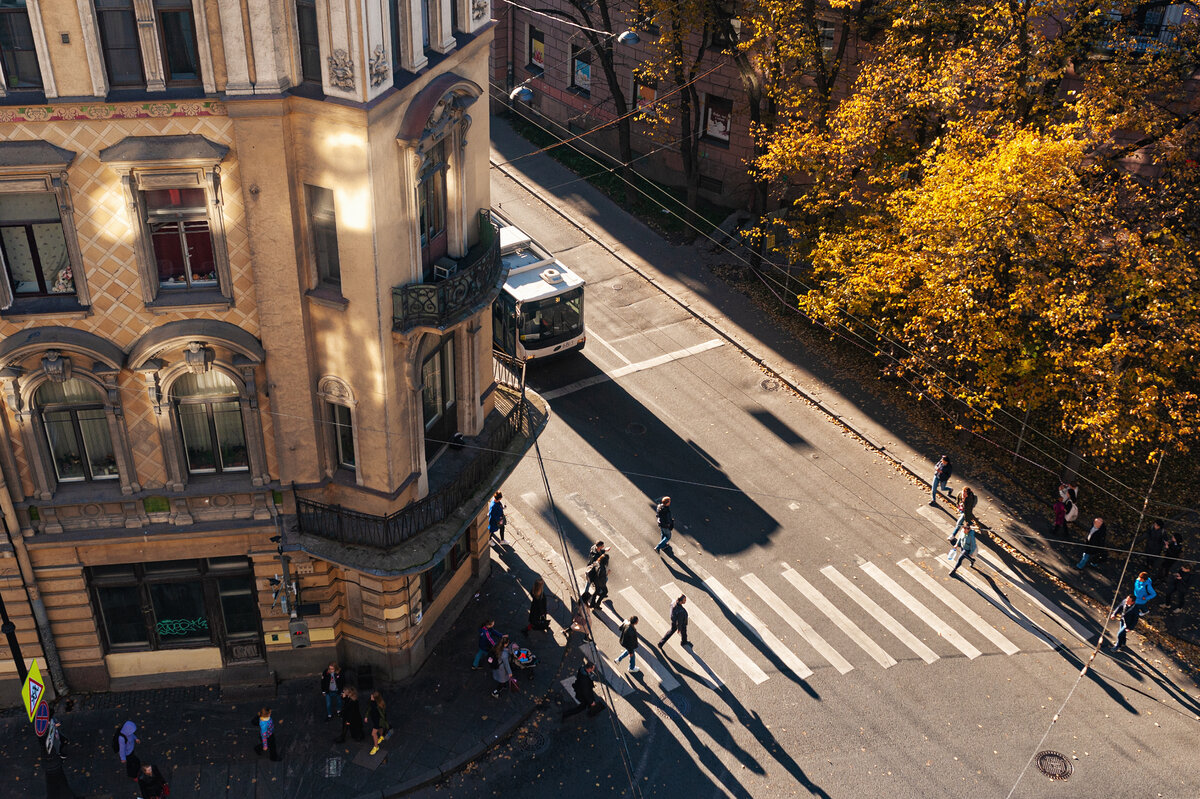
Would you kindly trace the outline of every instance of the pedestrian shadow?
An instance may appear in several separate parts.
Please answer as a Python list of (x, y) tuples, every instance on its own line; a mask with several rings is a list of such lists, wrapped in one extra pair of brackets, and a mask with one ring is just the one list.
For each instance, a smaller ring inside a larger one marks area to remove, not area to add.
[[(1150, 662), (1132, 650), (1127, 650), (1126, 657), (1134, 663), (1127, 663), (1122, 659), (1113, 658), (1113, 662), (1118, 664), (1128, 673), (1142, 682), (1143, 675), (1166, 693), (1180, 705), (1193, 715), (1200, 715), (1200, 701), (1189, 695), (1179, 687), (1159, 669)], [(1144, 694), (1146, 692), (1135, 689)]]
[[(1118, 689), (1106, 678), (1099, 674), (1095, 667), (1086, 669), (1087, 677), (1100, 688), (1117, 704), (1133, 715), (1140, 715), (1139, 711), (1129, 703)], [(1076, 668), (1082, 670), (1086, 661), (1065, 647), (1060, 650), (1062, 657)]]
[(710, 597), (728, 620), (743, 633), (741, 637), (767, 659), (779, 673), (785, 676), (806, 692), (812, 699), (820, 701), (820, 695), (809, 682), (798, 675), (776, 654), (772, 648), (754, 634), (754, 626), (712, 592), (700, 577), (685, 563), (676, 556), (673, 551), (667, 550), (668, 559), (663, 561), (670, 572), (678, 579), (694, 587)]

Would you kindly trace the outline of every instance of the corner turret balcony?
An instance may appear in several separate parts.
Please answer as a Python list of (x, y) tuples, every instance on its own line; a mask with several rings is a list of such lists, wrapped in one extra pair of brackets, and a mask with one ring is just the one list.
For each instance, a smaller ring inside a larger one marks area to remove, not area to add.
[(499, 238), (497, 229), (490, 220), (490, 214), (485, 210), (480, 212), (480, 239), (464, 257), (457, 259), (440, 259), (433, 282), (410, 284), (393, 288), (393, 329), (400, 333), (407, 333), (417, 328), (445, 329), (490, 305), (504, 284), (507, 273), (499, 253)]

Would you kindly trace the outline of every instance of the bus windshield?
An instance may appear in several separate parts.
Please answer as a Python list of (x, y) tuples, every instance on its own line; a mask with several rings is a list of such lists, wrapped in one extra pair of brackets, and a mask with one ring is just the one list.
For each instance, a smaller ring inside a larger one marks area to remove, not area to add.
[(519, 330), (521, 343), (529, 350), (538, 349), (559, 343), (577, 335), (582, 331), (583, 289), (579, 288), (547, 299), (529, 301), (522, 304)]

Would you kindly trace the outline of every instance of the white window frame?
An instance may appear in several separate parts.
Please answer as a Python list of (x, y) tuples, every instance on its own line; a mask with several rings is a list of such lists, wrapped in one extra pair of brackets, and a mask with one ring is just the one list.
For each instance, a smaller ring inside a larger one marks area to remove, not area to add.
[[(82, 310), (86, 310), (91, 303), (83, 270), (83, 261), (78, 241), (78, 235), (75, 227), (66, 171), (56, 172), (45, 171), (36, 173), (0, 175), (0, 193), (53, 193), (57, 200), (63, 234), (66, 241), (67, 251), (75, 285), (75, 296)], [(6, 266), (0, 262), (0, 309), (9, 310), (18, 299), (8, 278)]]

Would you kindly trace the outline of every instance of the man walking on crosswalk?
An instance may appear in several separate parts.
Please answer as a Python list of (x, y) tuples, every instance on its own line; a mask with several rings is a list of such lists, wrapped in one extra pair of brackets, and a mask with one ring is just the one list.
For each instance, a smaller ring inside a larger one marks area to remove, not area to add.
[(628, 655), (630, 662), (629, 671), (637, 674), (640, 670), (636, 665), (636, 653), (639, 643), (639, 638), (636, 628), (638, 621), (638, 616), (631, 616), (620, 625), (620, 643), (625, 651), (615, 659), (618, 663)]
[(655, 551), (659, 551), (668, 546), (674, 527), (674, 522), (672, 512), (670, 507), (672, 499), (668, 496), (664, 496), (656, 508), (657, 521), (661, 534), (661, 540), (654, 548)]
[(682, 646), (691, 647), (687, 633), (688, 613), (684, 606), (686, 602), (686, 596), (682, 595), (672, 604), (670, 615), (671, 628), (658, 644), (660, 649), (665, 645), (667, 641), (677, 630), (680, 634)]

